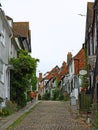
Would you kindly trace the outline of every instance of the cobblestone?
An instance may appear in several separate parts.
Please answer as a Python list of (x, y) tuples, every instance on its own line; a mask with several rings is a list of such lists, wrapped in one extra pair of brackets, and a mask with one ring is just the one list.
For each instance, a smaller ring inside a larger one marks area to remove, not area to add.
[(33, 109), (32, 110), (30, 114), (26, 116), (26, 117), (16, 128), (12, 128), (9, 130), (90, 130), (90, 126), (87, 124), (76, 115), (75, 117), (74, 114), (76, 114), (75, 112), (73, 115), (73, 113), (70, 108), (69, 102), (52, 101), (43, 101), (40, 103)]

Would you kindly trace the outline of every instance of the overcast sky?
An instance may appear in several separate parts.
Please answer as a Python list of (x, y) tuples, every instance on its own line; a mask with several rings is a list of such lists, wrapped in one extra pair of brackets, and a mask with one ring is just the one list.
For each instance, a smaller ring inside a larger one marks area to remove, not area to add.
[(68, 52), (72, 52), (73, 56), (76, 55), (81, 48), (85, 38), (85, 26), (86, 16), (81, 16), (77, 14), (81, 14), (86, 15), (87, 7), (87, 2), (94, 2), (94, 0), (44, 0), (0, 0), (2, 5), (2, 9), (3, 9), (6, 15), (10, 16), (13, 20), (15, 22), (21, 22), (28, 21), (30, 24), (31, 35), (32, 53), (32, 57), (37, 58), (41, 61), (38, 63), (37, 72), (42, 72), (43, 74), (49, 71), (57, 65), (60, 67), (61, 66), (63, 61), (66, 61)]

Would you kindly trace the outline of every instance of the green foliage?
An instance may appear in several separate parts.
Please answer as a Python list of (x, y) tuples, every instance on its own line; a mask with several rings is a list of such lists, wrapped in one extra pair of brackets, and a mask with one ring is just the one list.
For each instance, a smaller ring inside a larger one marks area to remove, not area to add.
[(46, 92), (43, 97), (42, 99), (45, 100), (50, 100), (50, 93), (48, 92)]
[(98, 111), (97, 109), (96, 118), (96, 124), (95, 128), (97, 128), (98, 130)]
[(62, 94), (63, 95), (59, 95), (59, 100), (64, 100), (64, 95)]
[(42, 95), (38, 94), (38, 100), (41, 100), (41, 96)]
[(64, 101), (66, 101), (70, 100), (70, 96), (71, 95), (67, 94), (65, 95), (64, 96)]
[(31, 101), (30, 94), (31, 91), (29, 91), (31, 90), (27, 91), (27, 101)]
[(6, 107), (5, 106), (2, 110), (1, 112), (0, 110), (0, 116), (6, 116), (10, 115), (10, 109)]
[(36, 90), (37, 79), (36, 74), (35, 72), (33, 75), (32, 73), (31, 82), (31, 83), (33, 87), (32, 86), (32, 91)]
[(83, 87), (86, 88), (87, 88), (89, 84), (87, 80), (87, 75), (83, 75), (85, 76), (81, 76), (82, 84), (81, 85), (82, 89)]
[(6, 107), (13, 111), (17, 111), (17, 104), (16, 103), (9, 100), (6, 100)]
[(7, 116), (13, 114), (17, 109), (17, 105), (16, 104), (11, 102), (12, 101), (7, 100), (6, 103), (6, 107), (2, 108), (2, 110), (0, 110), (0, 116)]
[(53, 98), (51, 99), (55, 100), (58, 100), (59, 98), (59, 89), (57, 87), (53, 92)]
[(59, 88), (59, 82), (57, 78), (56, 79), (56, 89)]
[(26, 104), (26, 99), (25, 92), (28, 90), (30, 90), (30, 86), (33, 86), (33, 89), (36, 89), (37, 78), (36, 75), (37, 62), (40, 60), (33, 58), (32, 58), (28, 52), (23, 50), (19, 50), (18, 53), (18, 57), (16, 58), (12, 58), (10, 61), (10, 62), (13, 66), (14, 68), (11, 72), (11, 100), (16, 102), (19, 106), (24, 107)]
[(54, 91), (53, 89), (53, 95), (52, 100), (59, 100), (60, 91), (59, 90), (59, 82), (57, 78), (56, 81), (56, 87)]
[(98, 129), (98, 101), (95, 103), (97, 103), (97, 107), (96, 116), (95, 128)]

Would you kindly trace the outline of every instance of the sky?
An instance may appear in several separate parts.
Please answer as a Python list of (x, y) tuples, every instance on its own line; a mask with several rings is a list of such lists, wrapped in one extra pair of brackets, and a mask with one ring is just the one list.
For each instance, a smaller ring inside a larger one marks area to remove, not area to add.
[[(82, 47), (83, 42), (84, 44), (85, 38), (86, 15), (87, 9), (87, 2), (94, 2), (94, 0), (0, 0), (0, 1), (2, 5), (2, 9), (4, 10), (5, 14), (12, 18), (14, 22), (29, 22), (30, 26), (31, 34), (31, 42), (32, 50), (31, 55), (33, 58), (37, 58), (41, 61), (38, 63), (37, 70), (37, 74), (40, 72), (44, 74), (45, 73), (53, 68), (54, 68), (57, 64), (60, 68), (63, 62), (63, 61), (67, 62), (67, 56), (68, 52), (72, 52), (73, 56), (75, 56), (79, 51)], [(84, 16), (79, 15), (79, 14), (83, 14)]]

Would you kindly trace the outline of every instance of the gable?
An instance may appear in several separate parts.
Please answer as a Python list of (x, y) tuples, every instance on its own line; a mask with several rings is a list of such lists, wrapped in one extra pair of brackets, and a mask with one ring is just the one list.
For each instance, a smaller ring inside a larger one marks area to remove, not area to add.
[(13, 25), (13, 32), (15, 37), (19, 37), (17, 36), (24, 37), (28, 37), (29, 32), (30, 34), (29, 27), (29, 22), (14, 22)]

